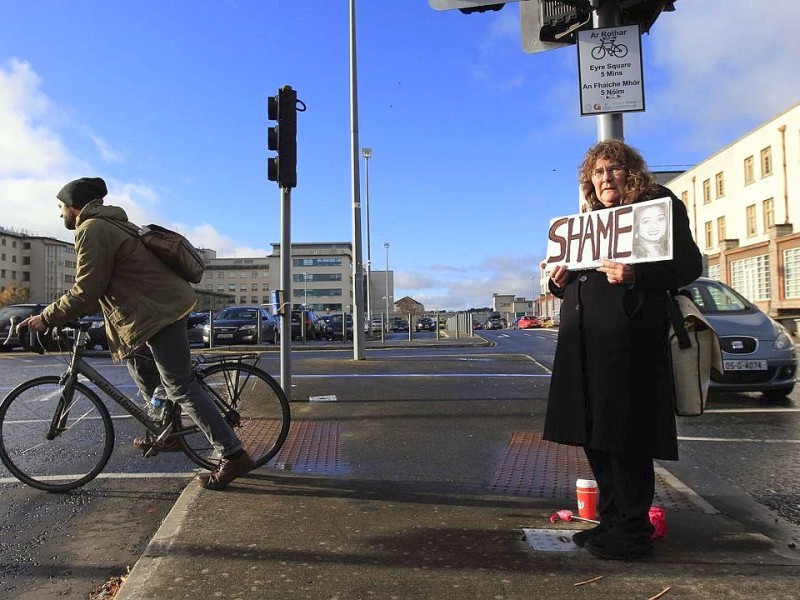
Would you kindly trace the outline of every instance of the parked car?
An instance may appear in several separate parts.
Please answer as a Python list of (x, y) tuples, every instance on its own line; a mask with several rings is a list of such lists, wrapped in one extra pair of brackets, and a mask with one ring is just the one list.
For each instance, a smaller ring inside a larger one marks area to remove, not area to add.
[[(9, 336), (11, 318), (15, 318), (21, 321), (32, 315), (38, 314), (48, 305), (41, 303), (30, 303), (26, 304), (16, 304), (3, 307), (0, 311), (0, 351), (9, 351), (22, 345), (15, 331)], [(7, 344), (3, 344), (8, 337), (9, 340)]]
[(706, 278), (700, 278), (682, 289), (690, 296), (719, 336), (723, 362), (723, 373), (712, 370), (710, 392), (763, 392), (768, 400), (779, 400), (794, 390), (797, 362), (794, 342), (786, 329), (733, 289), (721, 282)]
[(353, 339), (353, 324), (352, 315), (348, 314), (344, 315), (340, 313), (331, 315), (325, 326), (323, 337), (328, 340), (343, 340), (343, 332), (342, 328), (343, 322), (346, 323), (346, 333), (348, 341)]
[(264, 308), (257, 306), (232, 306), (221, 310), (210, 323), (204, 324), (202, 332), (203, 343), (208, 347), (211, 337), (211, 331), (213, 327), (213, 345), (254, 344), (258, 342), (258, 320), (260, 314), (261, 330), (261, 341), (273, 344), (278, 343), (280, 328), (277, 319)]
[(519, 318), (517, 322), (516, 329), (525, 329), (540, 328), (543, 326), (541, 320), (536, 316), (524, 315)]
[(484, 326), (482, 322), (478, 321), (473, 321), (473, 330), (483, 330), (484, 328)]
[(427, 317), (420, 317), (416, 324), (416, 332), (425, 331), (436, 331), (437, 326), (436, 322), (433, 318)]
[(506, 320), (501, 316), (499, 312), (493, 312), (489, 314), (489, 315), (485, 324), (485, 329), (490, 330), (504, 329), (506, 324)]
[[(104, 323), (105, 319), (102, 313), (79, 318), (79, 322), (84, 323), (89, 323), (90, 327), (87, 332), (88, 336), (85, 348), (92, 349), (99, 347), (107, 351), (109, 347)], [(77, 336), (77, 332), (72, 328), (65, 328), (64, 331), (69, 341), (69, 345), (72, 346)]]
[(392, 319), (389, 323), (389, 330), (396, 333), (400, 331), (408, 331), (408, 321), (400, 317), (392, 317)]
[(372, 330), (380, 332), (383, 328), (384, 324), (384, 319), (382, 316), (372, 317)]
[(324, 325), (324, 321), (321, 321), (320, 317), (312, 310), (291, 310), (291, 333), (292, 339), (301, 339), (312, 340), (321, 338)]

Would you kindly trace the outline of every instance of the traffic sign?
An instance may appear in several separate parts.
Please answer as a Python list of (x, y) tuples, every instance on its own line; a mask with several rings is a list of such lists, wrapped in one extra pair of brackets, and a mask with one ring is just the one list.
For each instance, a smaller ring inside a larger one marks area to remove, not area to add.
[(645, 110), (640, 28), (638, 24), (626, 26), (604, 28), (578, 32), (578, 58), (581, 114), (585, 116), (603, 114)]

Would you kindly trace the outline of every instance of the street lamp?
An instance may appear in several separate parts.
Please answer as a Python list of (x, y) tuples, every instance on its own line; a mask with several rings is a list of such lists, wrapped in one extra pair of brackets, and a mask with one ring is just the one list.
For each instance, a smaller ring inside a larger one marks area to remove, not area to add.
[(385, 253), (385, 285), (386, 297), (385, 295), (386, 303), (386, 320), (383, 327), (388, 327), (389, 317), (389, 275), (388, 277), (389, 269), (389, 242), (384, 243)]
[(371, 262), (370, 227), (369, 194), (369, 175), (368, 164), (369, 160), (372, 156), (372, 148), (365, 147), (361, 149), (361, 154), (365, 161), (365, 189), (366, 195), (365, 199), (366, 233), (366, 242), (367, 258), (366, 262), (367, 272), (366, 280), (367, 284), (367, 311), (369, 327), (369, 331), (372, 331), (371, 287)]

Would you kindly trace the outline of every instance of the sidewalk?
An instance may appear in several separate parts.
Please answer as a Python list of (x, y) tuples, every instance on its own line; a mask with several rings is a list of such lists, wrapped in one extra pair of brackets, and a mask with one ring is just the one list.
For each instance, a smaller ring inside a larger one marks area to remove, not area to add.
[[(115, 600), (245, 599), (550, 600), (650, 600), (668, 588), (662, 599), (797, 599), (800, 554), (784, 540), (771, 540), (756, 525), (746, 525), (718, 512), (669, 473), (669, 462), (657, 468), (657, 504), (667, 510), (667, 537), (656, 541), (654, 557), (642, 562), (603, 561), (573, 546), (570, 533), (585, 526), (577, 522), (550, 523), (548, 517), (560, 508), (575, 510), (574, 481), (577, 451), (540, 442), (541, 402), (505, 394), (501, 406), (474, 380), (461, 382), (453, 395), (429, 399), (435, 382), (400, 390), (389, 377), (358, 384), (337, 380), (335, 384), (348, 387), (349, 401), (334, 403), (293, 402), (293, 433), (274, 462), (234, 482), (226, 492), (211, 492), (190, 482), (131, 573)], [(414, 366), (416, 372), (438, 367), (429, 360)], [(509, 440), (508, 432), (529, 429)], [(400, 372), (409, 363), (392, 362)], [(304, 385), (321, 385), (317, 378)], [(574, 585), (601, 576), (590, 584)]]
[[(190, 483), (122, 587), (117, 600), (234, 598), (317, 599), (376, 598), (462, 600), (466, 598), (507, 599), (649, 599), (670, 587), (667, 598), (732, 598), (797, 599), (798, 560), (778, 554), (772, 541), (723, 516), (681, 511), (670, 513), (668, 537), (656, 542), (656, 556), (645, 562), (617, 562), (595, 559), (584, 551), (536, 551), (523, 538), (522, 527), (561, 528), (566, 536), (580, 526), (567, 523), (552, 526), (546, 517), (558, 507), (511, 497), (477, 495), (417, 486), (387, 485), (381, 482), (306, 478), (257, 472), (235, 483), (226, 493), (210, 492)], [(574, 584), (600, 576), (604, 578), (581, 587)]]

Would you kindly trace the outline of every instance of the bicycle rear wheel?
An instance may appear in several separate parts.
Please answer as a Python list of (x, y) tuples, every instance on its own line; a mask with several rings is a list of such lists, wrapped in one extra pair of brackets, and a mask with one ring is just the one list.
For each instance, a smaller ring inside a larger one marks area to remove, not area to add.
[[(25, 382), (10, 392), (0, 405), (0, 460), (13, 475), (25, 484), (46, 492), (64, 492), (84, 485), (102, 471), (112, 452), (114, 444), (114, 433), (111, 418), (105, 406), (96, 394), (83, 384), (76, 383), (71, 400), (66, 406), (62, 399), (63, 386), (58, 376), (45, 376)], [(47, 434), (55, 419), (60, 421), (54, 438), (48, 441)]]
[[(290, 423), (290, 412), (289, 403), (282, 389), (270, 375), (258, 368), (245, 363), (235, 362), (223, 363), (207, 366), (198, 372), (199, 379), (208, 393), (213, 396), (216, 404), (241, 441), (244, 449), (249, 453), (257, 466), (263, 465), (277, 454), (287, 437)], [(206, 437), (198, 430), (187, 416), (176, 411), (175, 429), (178, 433), (186, 454), (193, 462), (207, 469), (213, 469), (219, 461)]]

